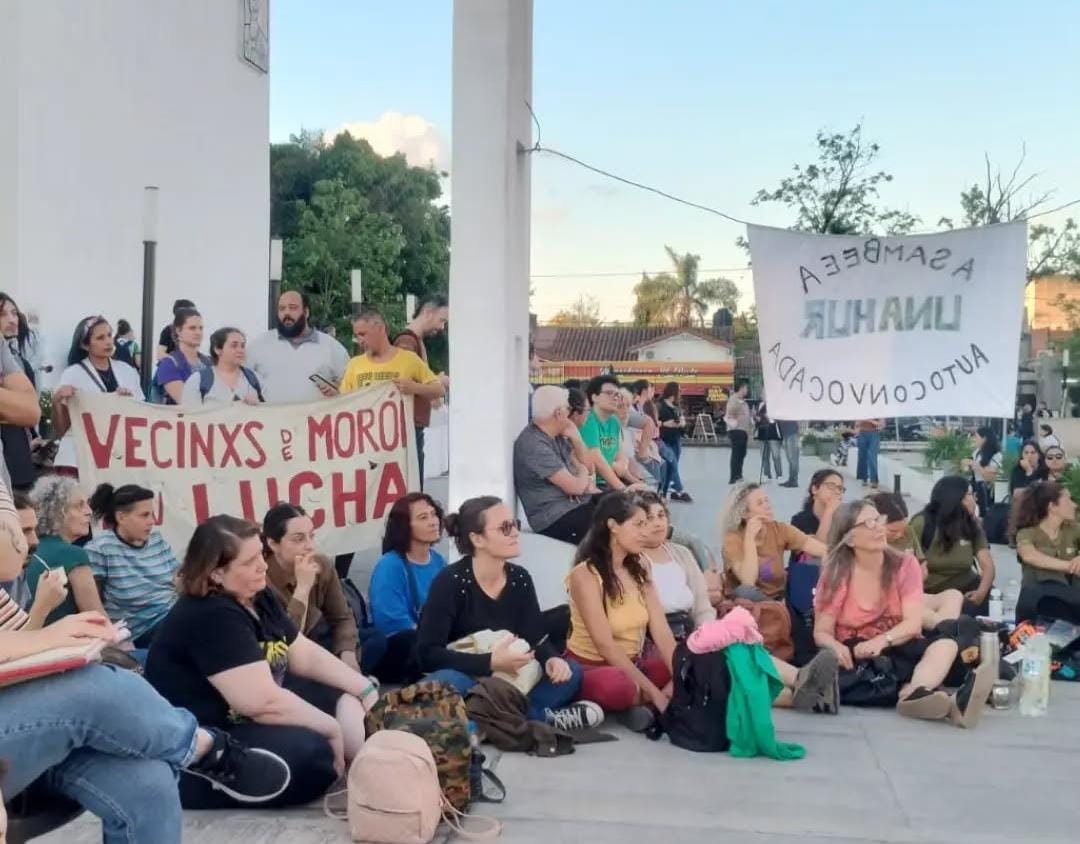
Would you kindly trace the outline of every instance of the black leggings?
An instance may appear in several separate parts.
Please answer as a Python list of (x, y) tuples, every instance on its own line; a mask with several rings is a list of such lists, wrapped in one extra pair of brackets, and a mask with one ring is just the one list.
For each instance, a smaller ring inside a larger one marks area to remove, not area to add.
[(1080, 624), (1080, 581), (1070, 585), (1054, 581), (1042, 581), (1035, 584), (1022, 587), (1016, 609), (1016, 621), (1033, 620), (1039, 617), (1064, 620), (1074, 624)]
[(417, 631), (413, 629), (399, 632), (386, 638), (385, 652), (371, 671), (381, 683), (407, 685), (419, 680), (422, 675), (416, 655), (416, 643)]
[[(227, 732), (245, 746), (270, 751), (284, 759), (291, 772), (290, 783), (284, 792), (272, 801), (258, 804), (260, 808), (284, 807), (308, 803), (321, 797), (337, 778), (333, 765), (333, 752), (326, 738), (305, 727), (244, 723), (224, 727)], [(238, 808), (247, 806), (216, 790), (204, 779), (182, 772), (179, 781), (181, 803), (184, 809)], [(337, 701), (344, 693), (318, 682), (288, 675), (283, 686), (327, 714), (334, 715)]]
[(580, 543), (588, 531), (591, 524), (595, 505), (595, 498), (568, 512), (546, 528), (536, 532), (542, 535), (561, 541), (575, 545)]

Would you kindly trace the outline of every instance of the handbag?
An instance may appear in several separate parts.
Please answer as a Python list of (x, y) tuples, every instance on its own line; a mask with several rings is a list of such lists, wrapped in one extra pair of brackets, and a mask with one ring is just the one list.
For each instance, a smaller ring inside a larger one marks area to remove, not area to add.
[(839, 672), (838, 679), (840, 702), (844, 705), (868, 707), (892, 707), (896, 705), (899, 695), (899, 684), (891, 659), (883, 655), (873, 659), (857, 663), (854, 669), (844, 669)]
[(690, 612), (680, 611), (665, 614), (666, 621), (677, 643), (685, 641), (694, 630), (694, 623)]
[[(490, 654), (498, 643), (508, 636), (513, 637), (515, 641), (512, 647), (524, 654), (530, 650), (529, 644), (508, 631), (495, 631), (484, 629), (463, 637), (447, 645), (450, 650), (464, 653), (483, 654)], [(542, 676), (542, 670), (539, 662), (535, 658), (514, 674), (496, 671), (493, 675), (511, 684), (523, 694), (527, 696), (540, 681)]]

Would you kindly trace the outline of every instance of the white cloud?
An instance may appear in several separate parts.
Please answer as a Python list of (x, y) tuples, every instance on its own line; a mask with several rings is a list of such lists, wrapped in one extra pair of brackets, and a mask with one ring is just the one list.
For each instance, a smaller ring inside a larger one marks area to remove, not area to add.
[(337, 129), (325, 134), (328, 141), (346, 131), (356, 138), (366, 139), (378, 155), (387, 156), (400, 152), (404, 154), (408, 163), (414, 166), (426, 167), (432, 164), (439, 170), (448, 170), (450, 163), (449, 144), (436, 127), (421, 115), (407, 115), (397, 112), (384, 112), (375, 122), (347, 122)]

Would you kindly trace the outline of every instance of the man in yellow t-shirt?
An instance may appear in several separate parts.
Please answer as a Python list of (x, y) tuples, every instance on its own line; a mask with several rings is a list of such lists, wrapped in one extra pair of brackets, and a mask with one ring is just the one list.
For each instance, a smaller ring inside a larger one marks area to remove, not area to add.
[(436, 400), (444, 395), (445, 389), (441, 381), (420, 357), (409, 351), (393, 346), (390, 341), (385, 320), (379, 312), (372, 309), (364, 309), (353, 321), (354, 336), (365, 352), (352, 358), (346, 368), (339, 390), (344, 394), (378, 383), (393, 381), (403, 394)]

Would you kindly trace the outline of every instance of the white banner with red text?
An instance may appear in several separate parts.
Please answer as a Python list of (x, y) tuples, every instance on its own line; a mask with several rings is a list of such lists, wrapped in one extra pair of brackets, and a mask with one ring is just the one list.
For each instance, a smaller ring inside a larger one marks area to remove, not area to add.
[(80, 481), (89, 494), (99, 483), (138, 484), (157, 493), (157, 523), (178, 555), (182, 554), (196, 525), (213, 515), (228, 514), (259, 523), (269, 507), (284, 500), (304, 507), (315, 523), (320, 552), (334, 555), (378, 546), (387, 511), (397, 499), (419, 486), (411, 397), (403, 396), (393, 384), (383, 384), (313, 404), (249, 405), (241, 402), (191, 409), (148, 404), (110, 394), (81, 391), (72, 399), (72, 434), (76, 439)]
[(898, 416), (951, 415), (1012, 417), (1016, 399), (1019, 349), (1026, 280), (1027, 240), (1026, 222), (1019, 222), (906, 237), (830, 236), (756, 226), (748, 226), (766, 398), (770, 417), (793, 420), (843, 420)]

